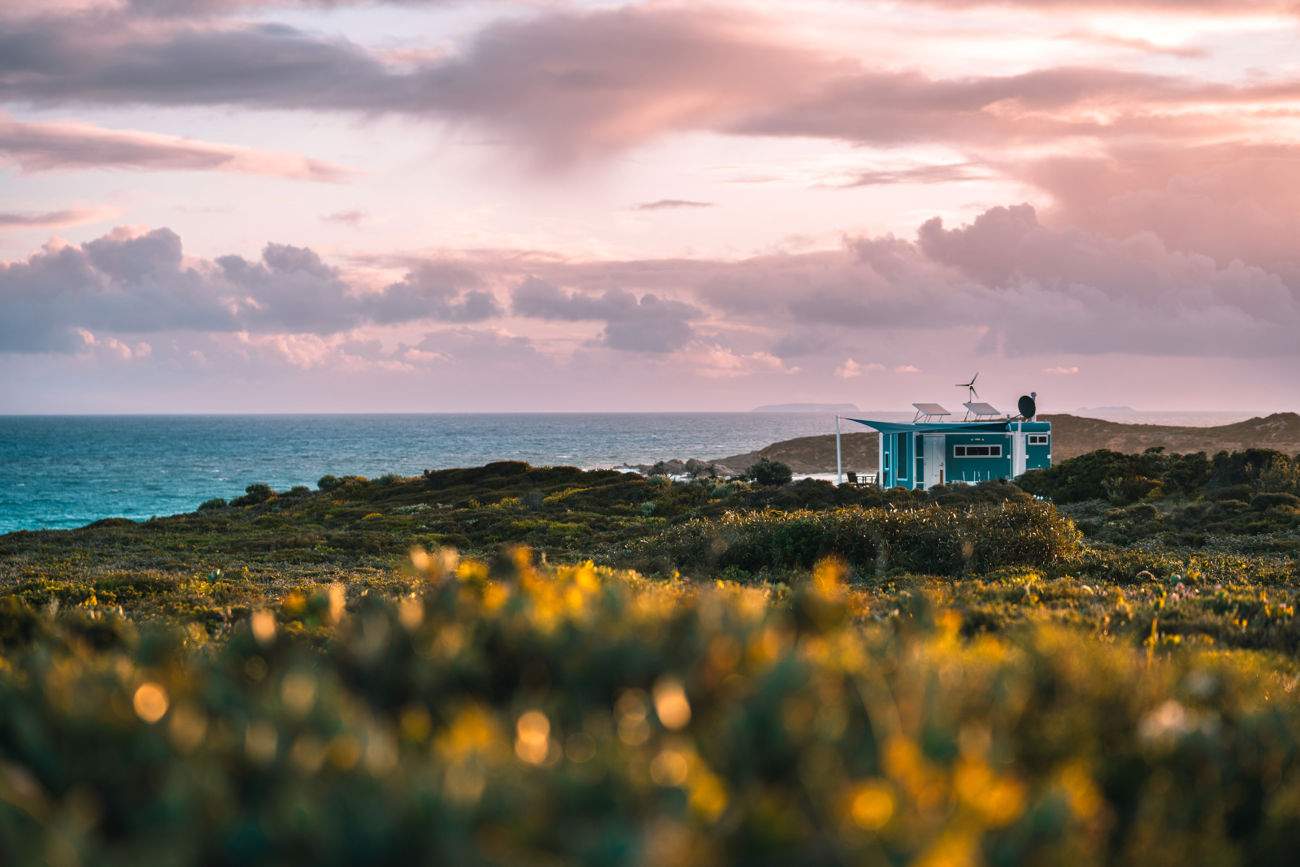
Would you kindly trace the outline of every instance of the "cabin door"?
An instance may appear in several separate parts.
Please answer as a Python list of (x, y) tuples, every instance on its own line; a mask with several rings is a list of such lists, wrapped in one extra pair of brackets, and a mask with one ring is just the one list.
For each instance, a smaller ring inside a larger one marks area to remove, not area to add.
[(1026, 471), (1027, 465), (1026, 434), (1019, 430), (1014, 430), (1010, 436), (1012, 443), (1012, 479), (1017, 478)]
[(923, 484), (926, 489), (945, 483), (945, 437), (941, 435), (923, 435)]

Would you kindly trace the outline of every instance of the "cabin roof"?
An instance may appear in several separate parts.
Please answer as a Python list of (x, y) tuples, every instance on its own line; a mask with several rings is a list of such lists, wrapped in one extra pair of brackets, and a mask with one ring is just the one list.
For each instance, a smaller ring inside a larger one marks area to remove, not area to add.
[(845, 417), (845, 420), (865, 425), (883, 433), (900, 433), (904, 432), (927, 433), (1000, 432), (1015, 430), (1015, 425), (1024, 425), (1025, 430), (1035, 432), (1050, 430), (1050, 422), (1033, 422), (1016, 419), (1005, 419), (965, 422), (928, 422), (912, 423), (880, 421)]

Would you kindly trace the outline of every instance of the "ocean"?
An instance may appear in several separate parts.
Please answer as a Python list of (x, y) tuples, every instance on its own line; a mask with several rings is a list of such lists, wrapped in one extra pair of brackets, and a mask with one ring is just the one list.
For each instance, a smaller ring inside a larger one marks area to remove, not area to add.
[(753, 450), (783, 439), (834, 432), (834, 416), (808, 413), (570, 413), (561, 414), (67, 416), (0, 416), (0, 532), (75, 527), (110, 516), (137, 520), (192, 511), (207, 498), (240, 496), (248, 484), (265, 483), (277, 490), (316, 483), (322, 475), (418, 475), (424, 470), (476, 466), (499, 460), (520, 460), (535, 464), (601, 468), (679, 458), (717, 458)]
[[(821, 413), (568, 413), (560, 414), (61, 416), (0, 416), (0, 531), (71, 528), (110, 516), (139, 520), (192, 511), (207, 498), (239, 496), (250, 483), (265, 483), (279, 491), (301, 484), (313, 487), (322, 475), (418, 475), (425, 469), (477, 466), (496, 460), (523, 460), (535, 465), (570, 465), (592, 469), (678, 458), (721, 458), (794, 437), (834, 433), (834, 416)], [(1222, 424), (1242, 416), (1160, 413), (1161, 418), (1125, 414), (1121, 420), (1181, 424)], [(864, 417), (904, 420), (910, 414), (864, 413)]]

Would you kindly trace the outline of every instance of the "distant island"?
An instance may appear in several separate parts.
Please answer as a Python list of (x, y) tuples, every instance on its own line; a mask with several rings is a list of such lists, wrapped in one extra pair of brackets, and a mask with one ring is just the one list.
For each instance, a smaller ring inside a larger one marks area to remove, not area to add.
[(1133, 408), (1128, 406), (1101, 406), (1099, 407), (1082, 407), (1075, 411), (1079, 414), (1092, 413), (1135, 413), (1138, 411)]
[(751, 412), (779, 412), (802, 413), (860, 413), (861, 409), (850, 403), (789, 403), (786, 404), (763, 405), (755, 408)]

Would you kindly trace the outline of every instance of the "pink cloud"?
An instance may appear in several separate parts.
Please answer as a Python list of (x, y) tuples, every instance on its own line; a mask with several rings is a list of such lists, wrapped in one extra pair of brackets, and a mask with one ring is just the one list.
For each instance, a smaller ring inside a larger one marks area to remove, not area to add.
[(834, 372), (835, 376), (841, 378), (856, 378), (875, 372), (882, 372), (886, 370), (885, 366), (878, 363), (871, 363), (863, 364), (856, 361), (852, 358), (847, 358)]
[(297, 154), (198, 141), (174, 136), (134, 131), (113, 130), (78, 122), (22, 122), (0, 112), (0, 158), (16, 164), (23, 173), (90, 168), (124, 168), (146, 170), (191, 170), (235, 172), (306, 180), (336, 182), (345, 180), (357, 172), (347, 167)]
[(358, 226), (369, 216), (367, 212), (360, 210), (353, 209), (325, 214), (321, 219), (326, 222), (337, 223), (354, 227)]
[[(1294, 0), (1091, 0), (1087, 8), (1151, 12), (1202, 17), (1207, 15), (1229, 17), (1269, 14), (1295, 14), (1298, 8)], [(1002, 8), (1051, 14), (1059, 10), (1074, 12), (1082, 7), (1072, 0), (919, 0), (926, 5), (962, 10), (988, 8)]]
[(1275, 267), (1296, 267), (1297, 257), (1295, 239), (1300, 237), (1300, 213), (1294, 205), (1300, 198), (1300, 146), (1290, 143), (1234, 143), (1175, 148), (1136, 144), (1117, 146), (1101, 156), (1059, 156), (1030, 161), (1022, 169), (1022, 178), (1049, 193), (1055, 201), (1047, 216), (1054, 224), (1075, 225), (1092, 231), (1123, 234), (1151, 231), (1175, 249), (1207, 253), (1224, 262), (1237, 258)]
[(116, 210), (102, 207), (65, 209), (57, 211), (33, 213), (9, 212), (0, 212), (0, 228), (62, 228), (111, 219), (119, 214)]

